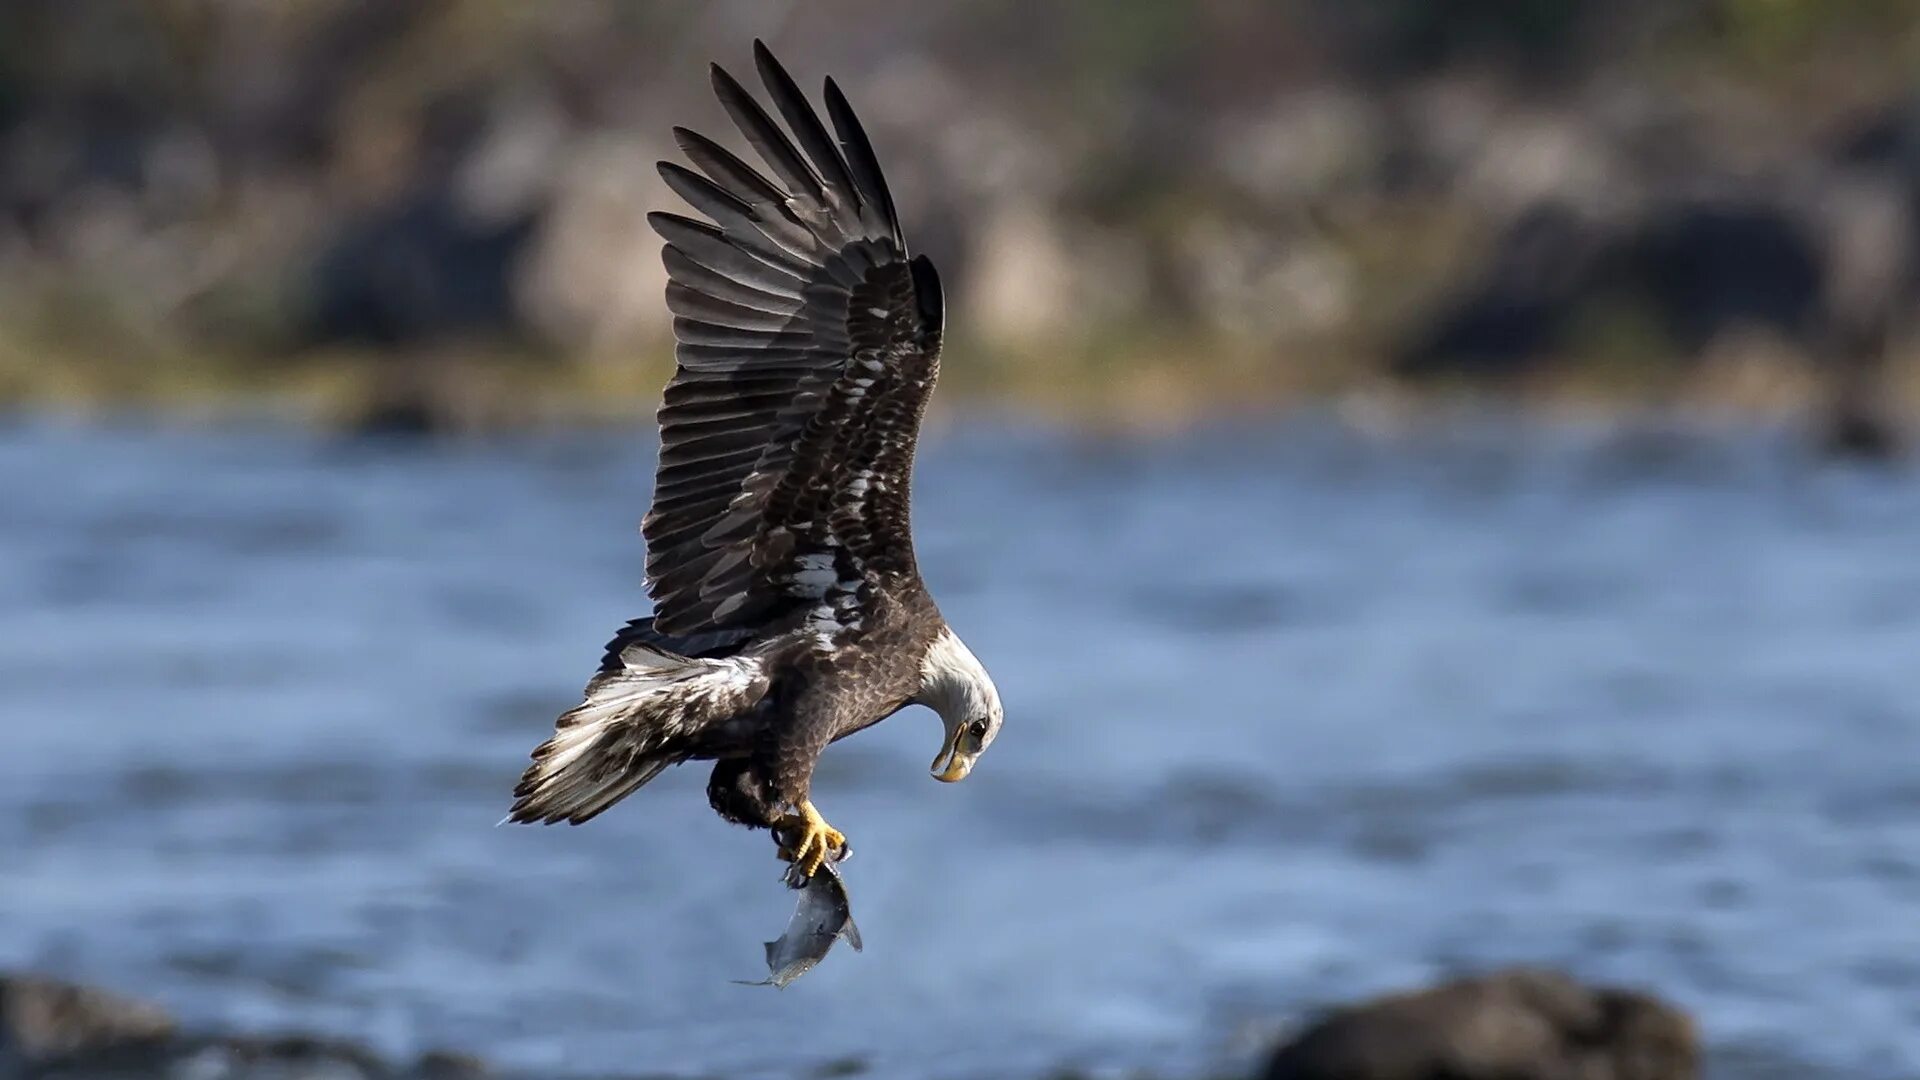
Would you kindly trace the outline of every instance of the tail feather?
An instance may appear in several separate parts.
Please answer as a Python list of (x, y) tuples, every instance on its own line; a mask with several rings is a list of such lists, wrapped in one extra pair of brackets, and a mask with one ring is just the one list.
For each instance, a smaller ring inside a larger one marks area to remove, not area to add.
[(532, 752), (532, 761), (515, 789), (508, 822), (580, 824), (600, 814), (669, 767), (691, 757), (693, 740), (701, 731), (752, 706), (766, 691), (768, 682), (758, 657), (688, 658), (647, 643), (634, 642), (620, 651), (617, 662), (590, 680), (582, 703), (559, 717), (554, 735)]
[[(560, 773), (549, 782), (541, 783), (524, 779), (516, 789), (516, 801), (507, 820), (519, 823), (555, 824), (561, 821), (577, 825), (592, 819), (654, 778), (668, 767), (685, 759), (680, 756), (655, 755), (637, 759), (617, 770), (593, 772), (578, 770)], [(529, 768), (529, 777), (536, 770)]]

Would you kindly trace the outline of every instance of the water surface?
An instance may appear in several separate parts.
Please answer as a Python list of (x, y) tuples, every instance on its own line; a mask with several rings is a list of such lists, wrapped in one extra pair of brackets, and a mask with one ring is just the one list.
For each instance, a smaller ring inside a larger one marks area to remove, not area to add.
[(531, 1072), (791, 1075), (854, 1056), (889, 1078), (1019, 1077), (1062, 1065), (1189, 1074), (1225, 1065), (1317, 1004), (1501, 962), (1540, 962), (1658, 989), (1702, 1018), (1722, 1077), (1911, 1078), (1920, 1068), (1920, 490), (1909, 475), (1817, 471), (1783, 439), (1746, 435), (1635, 436), (1493, 423), (1382, 442), (1313, 418), (1150, 441), (1098, 439), (979, 423), (928, 436), (916, 494), (922, 565), (948, 616), (995, 673), (1009, 710), (1005, 733), (966, 785), (929, 781), (938, 722), (914, 709), (828, 753), (815, 795), (859, 852), (847, 869), (867, 953), (839, 952), (787, 993), (743, 988), (792, 907), (766, 838), (723, 825), (704, 805), (704, 773), (679, 769), (586, 829), (494, 828), (527, 752), (576, 696), (612, 629), (642, 610), (638, 531), (653, 453), (642, 433), (430, 446), (360, 444), (261, 430), (212, 435), (16, 424), (0, 440), (0, 964), (35, 966), (160, 997), (194, 1023), (345, 1032), (397, 1051), (452, 1044)]

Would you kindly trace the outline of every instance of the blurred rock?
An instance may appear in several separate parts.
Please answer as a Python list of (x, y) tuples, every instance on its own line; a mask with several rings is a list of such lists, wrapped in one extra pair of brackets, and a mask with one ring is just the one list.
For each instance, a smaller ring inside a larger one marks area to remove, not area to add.
[(0, 976), (0, 1063), (42, 1061), (63, 1055), (90, 1052), (128, 1043), (148, 1043), (170, 1037), (176, 1028), (171, 1017), (158, 1006), (74, 984), (25, 974)]
[(1690, 1018), (1675, 1008), (1640, 992), (1604, 987), (1587, 987), (1557, 972), (1513, 969), (1448, 982), (1422, 991), (1392, 995), (1339, 1010), (1278, 1050), (1261, 1075), (1266, 1080), (1692, 1080), (1699, 1075), (1697, 1040)]
[(1834, 300), (1844, 295), (1849, 311), (1885, 311), (1893, 296), (1886, 275), (1858, 274), (1865, 286), (1840, 289), (1842, 267), (1832, 244), (1806, 206), (1786, 204), (1750, 189), (1705, 197), (1658, 200), (1631, 216), (1596, 218), (1554, 201), (1533, 206), (1500, 237), (1482, 273), (1465, 281), (1393, 364), (1399, 374), (1512, 374), (1543, 367), (1577, 349), (1582, 316), (1599, 309), (1630, 310), (1644, 317), (1654, 345), (1680, 360), (1696, 360), (1726, 334), (1763, 328), (1815, 360), (1828, 359), (1840, 338)]
[(1600, 227), (1568, 207), (1550, 202), (1528, 209), (1499, 239), (1479, 275), (1466, 278), (1413, 333), (1409, 342), (1392, 360), (1393, 373), (1407, 377), (1454, 375), (1489, 377), (1520, 374), (1546, 364), (1565, 343), (1578, 300), (1591, 291), (1604, 253), (1619, 240), (1603, 235)]
[(419, 1080), (480, 1080), (493, 1074), (485, 1062), (475, 1056), (441, 1050), (427, 1052), (413, 1065), (413, 1072)]
[(311, 288), (313, 317), (306, 338), (312, 344), (350, 343), (386, 349), (425, 346), (480, 333), (511, 335), (516, 325), (511, 294), (518, 264), (536, 227), (532, 217), (524, 215), (495, 222), (468, 212), (444, 191), (428, 191), (345, 223), (318, 260)]
[(1817, 435), (1817, 445), (1822, 454), (1832, 459), (1874, 463), (1890, 462), (1902, 456), (1906, 448), (1906, 438), (1898, 425), (1884, 417), (1881, 410), (1866, 411), (1842, 407), (1828, 414)]
[(161, 1007), (75, 984), (30, 975), (0, 975), (0, 1080), (303, 1080), (481, 1080), (491, 1074), (484, 1062), (465, 1054), (433, 1050), (410, 1064), (397, 1064), (352, 1041), (299, 1034), (261, 1037), (179, 1033), (172, 1018)]
[(1840, 373), (1831, 398), (1820, 418), (1813, 437), (1814, 448), (1829, 459), (1867, 463), (1888, 463), (1900, 458), (1907, 449), (1907, 435), (1900, 420), (1881, 393), (1875, 371), (1864, 366)]

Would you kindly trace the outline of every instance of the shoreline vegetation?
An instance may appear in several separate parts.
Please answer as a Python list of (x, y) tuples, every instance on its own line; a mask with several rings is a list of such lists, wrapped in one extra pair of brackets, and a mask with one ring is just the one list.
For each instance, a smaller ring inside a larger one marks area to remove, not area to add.
[[(1789, 425), (1817, 433), (1831, 428), (1848, 403), (1831, 374), (1767, 344), (1678, 364), (1640, 365), (1577, 358), (1506, 377), (1454, 376), (1409, 380), (1383, 373), (1376, 364), (1278, 359), (1231, 345), (1177, 344), (1158, 341), (1104, 350), (1065, 347), (1038, 355), (1002, 354), (989, 361), (979, 349), (949, 352), (930, 424), (983, 415), (1021, 416), (1060, 426), (1150, 434), (1306, 408), (1330, 409), (1362, 428), (1390, 432), (1446, 416), (1461, 406), (1491, 404), (1543, 420), (1627, 421), (1668, 411), (1738, 424)], [(82, 419), (138, 414), (173, 422), (215, 424), (267, 415), (314, 430), (349, 433), (477, 436), (524, 431), (630, 426), (649, 422), (673, 365), (668, 347), (642, 352), (622, 362), (580, 361), (481, 344), (417, 355), (326, 349), (267, 361), (229, 357), (105, 358), (0, 343), (0, 413), (60, 415)], [(1869, 404), (1894, 439), (1920, 415), (1920, 366), (1902, 363), (1883, 372)]]

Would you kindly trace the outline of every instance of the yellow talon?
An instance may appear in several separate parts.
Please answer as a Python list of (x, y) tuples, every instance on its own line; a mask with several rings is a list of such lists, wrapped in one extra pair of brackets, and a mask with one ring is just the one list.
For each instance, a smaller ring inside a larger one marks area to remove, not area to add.
[(786, 816), (776, 821), (776, 829), (789, 833), (794, 841), (794, 848), (781, 847), (780, 856), (793, 864), (809, 879), (826, 859), (846, 847), (846, 836), (828, 824), (809, 800), (804, 800), (798, 806), (799, 814)]

